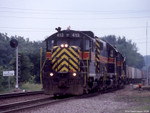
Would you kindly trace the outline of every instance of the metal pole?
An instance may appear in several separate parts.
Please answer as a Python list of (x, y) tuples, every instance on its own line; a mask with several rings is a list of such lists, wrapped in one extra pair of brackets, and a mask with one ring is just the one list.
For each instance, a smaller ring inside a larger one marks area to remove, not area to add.
[(40, 55), (40, 81), (42, 85), (42, 74), (41, 70), (42, 68), (42, 48), (41, 46)]
[(16, 48), (16, 88), (17, 90), (19, 86), (18, 85), (18, 45)]
[(148, 21), (146, 24), (146, 60), (147, 66), (146, 64), (147, 69), (146, 67), (147, 78), (147, 86), (149, 83), (148, 84), (149, 80), (148, 79), (149, 79), (148, 72), (148, 58), (147, 54), (148, 56), (147, 52), (148, 42), (148, 31), (147, 33), (148, 29)]
[(8, 81), (9, 89), (10, 91), (10, 76), (8, 76)]

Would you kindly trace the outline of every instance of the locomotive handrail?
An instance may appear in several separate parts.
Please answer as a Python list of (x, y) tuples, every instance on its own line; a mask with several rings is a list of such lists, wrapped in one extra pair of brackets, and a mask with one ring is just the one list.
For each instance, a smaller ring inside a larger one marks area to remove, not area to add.
[(46, 59), (43, 64), (41, 69), (40, 71), (41, 73), (45, 65), (47, 59)]

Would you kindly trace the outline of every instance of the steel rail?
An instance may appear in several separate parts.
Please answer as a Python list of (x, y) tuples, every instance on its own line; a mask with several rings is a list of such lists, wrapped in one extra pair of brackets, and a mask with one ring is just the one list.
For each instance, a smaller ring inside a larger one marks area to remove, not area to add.
[(0, 105), (0, 113), (6, 113), (15, 111), (20, 109), (20, 110), (26, 106), (29, 106), (30, 104), (34, 104), (43, 102), (48, 100), (52, 100), (52, 97), (45, 97), (47, 98), (34, 99), (25, 101), (15, 102), (13, 103)]
[(31, 92), (27, 92), (15, 93), (1, 94), (0, 95), (0, 99), (11, 98), (13, 97), (26, 96), (39, 94), (43, 94), (45, 92), (43, 91), (33, 91)]
[[(40, 106), (54, 104), (60, 102), (69, 100), (74, 99), (88, 98), (102, 94), (110, 92), (113, 92), (119, 89), (117, 88), (113, 89), (111, 89), (103, 91), (91, 93), (85, 95), (75, 96), (64, 98), (55, 99), (52, 97), (48, 97), (39, 99), (35, 99), (26, 101), (18, 102), (9, 104), (1, 105), (0, 108), (0, 113), (13, 113), (19, 111), (28, 109), (33, 108)], [(121, 89), (123, 88), (118, 88)]]
[(19, 111), (28, 109), (44, 105), (48, 105), (53, 104), (64, 101), (69, 100), (75, 98), (73, 97), (66, 98), (60, 99), (55, 99), (52, 97), (48, 97), (46, 98), (40, 99), (36, 99), (28, 101), (14, 103), (0, 106), (0, 113), (13, 113)]

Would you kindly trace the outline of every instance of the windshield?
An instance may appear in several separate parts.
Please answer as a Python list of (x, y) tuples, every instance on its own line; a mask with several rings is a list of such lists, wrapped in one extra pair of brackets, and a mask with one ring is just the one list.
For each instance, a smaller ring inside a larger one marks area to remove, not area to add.
[(57, 46), (60, 46), (62, 44), (68, 44), (70, 46), (76, 46), (81, 47), (81, 39), (75, 39), (71, 38), (68, 40), (69, 39), (57, 40)]
[(70, 39), (70, 44), (68, 45), (73, 46), (77, 46), (81, 48), (81, 39), (72, 39), (71, 41)]
[(68, 41), (66, 40), (58, 40), (57, 42), (57, 46), (60, 46), (62, 44), (68, 44)]
[(57, 39), (49, 40), (48, 43), (48, 50), (50, 50), (54, 47), (52, 46), (60, 46), (62, 44), (68, 44), (70, 46), (76, 46), (80, 48), (83, 48), (81, 47), (82, 45), (82, 41), (81, 43), (82, 40), (78, 38), (74, 39), (75, 38), (71, 38), (69, 39), (65, 38), (63, 39), (59, 40), (61, 39)]

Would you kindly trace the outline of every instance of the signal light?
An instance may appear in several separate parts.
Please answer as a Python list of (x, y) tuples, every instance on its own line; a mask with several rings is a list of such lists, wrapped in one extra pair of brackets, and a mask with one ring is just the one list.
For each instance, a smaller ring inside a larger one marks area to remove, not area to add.
[(10, 45), (12, 48), (16, 48), (18, 45), (18, 41), (15, 39), (11, 39), (10, 44)]

